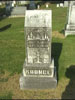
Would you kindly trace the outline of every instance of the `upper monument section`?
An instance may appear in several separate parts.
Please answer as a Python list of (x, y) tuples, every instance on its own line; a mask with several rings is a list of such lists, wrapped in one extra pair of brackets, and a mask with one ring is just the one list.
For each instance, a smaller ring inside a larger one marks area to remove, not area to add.
[(27, 10), (25, 16), (25, 27), (52, 27), (52, 18), (51, 20), (52, 16), (52, 11), (50, 10)]

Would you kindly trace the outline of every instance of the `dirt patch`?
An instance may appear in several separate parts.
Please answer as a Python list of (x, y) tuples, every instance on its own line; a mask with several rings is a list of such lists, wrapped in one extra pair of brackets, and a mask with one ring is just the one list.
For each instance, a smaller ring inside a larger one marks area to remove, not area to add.
[(3, 71), (2, 75), (1, 73), (0, 75), (0, 79), (3, 78), (7, 78), (8, 77), (10, 73), (7, 71)]
[[(17, 72), (14, 76), (10, 76), (7, 82), (0, 82), (0, 94), (4, 94), (2, 93), (11, 91), (13, 93), (13, 97), (11, 98), (16, 99), (53, 99), (51, 98), (55, 99), (57, 98), (61, 99), (62, 94), (65, 90), (65, 88), (69, 82), (69, 79), (63, 79), (60, 81), (59, 82), (57, 88), (55, 89), (39, 90), (20, 90), (19, 81), (20, 75), (17, 74)], [(4, 76), (4, 77), (8, 77), (9, 73), (7, 71), (5, 75)]]
[(52, 33), (52, 37), (64, 39), (65, 37), (65, 36), (57, 31), (53, 31)]

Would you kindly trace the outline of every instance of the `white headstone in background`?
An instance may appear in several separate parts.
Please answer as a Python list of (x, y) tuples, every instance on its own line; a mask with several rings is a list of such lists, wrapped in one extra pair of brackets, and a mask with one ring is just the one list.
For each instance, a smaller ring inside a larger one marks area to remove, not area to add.
[(0, 7), (2, 4), (2, 2), (0, 2)]
[(37, 8), (40, 9), (40, 5), (38, 5)]
[(15, 6), (16, 2), (16, 1), (14, 0), (13, 2)]
[(20, 0), (21, 4), (25, 4), (25, 1), (21, 1)]
[(11, 8), (15, 7), (14, 6), (14, 2), (13, 1), (9, 1), (11, 2), (9, 3)]
[(59, 4), (57, 4), (56, 7), (59, 7)]
[(46, 8), (50, 7), (48, 6), (50, 5), (46, 4)]
[(14, 7), (14, 3), (12, 3), (12, 7)]
[(64, 1), (64, 7), (68, 7), (69, 1)]
[(60, 3), (60, 7), (64, 7), (64, 4), (62, 3)]
[(65, 35), (65, 36), (70, 35), (75, 35), (75, 1), (70, 1), (68, 14), (68, 21), (66, 26)]

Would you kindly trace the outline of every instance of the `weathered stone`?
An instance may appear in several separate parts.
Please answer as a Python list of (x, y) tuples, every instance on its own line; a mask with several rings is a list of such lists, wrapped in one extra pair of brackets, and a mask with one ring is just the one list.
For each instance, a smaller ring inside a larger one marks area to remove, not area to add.
[(33, 89), (31, 88), (38, 89), (55, 88), (57, 84), (56, 74), (56, 70), (55, 70), (56, 68), (54, 66), (54, 60), (51, 59), (51, 42), (52, 26), (52, 11), (50, 10), (28, 10), (30, 11), (26, 11), (25, 20), (25, 40), (26, 46), (25, 44), (26, 50), (26, 57), (25, 62), (23, 66), (23, 71), (22, 75), (20, 79), (20, 88), (23, 89)]

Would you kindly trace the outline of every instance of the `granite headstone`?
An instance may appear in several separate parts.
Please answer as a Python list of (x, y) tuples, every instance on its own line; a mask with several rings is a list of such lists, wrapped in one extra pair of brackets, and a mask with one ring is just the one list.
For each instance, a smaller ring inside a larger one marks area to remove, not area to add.
[(29, 8), (27, 9), (32, 10), (36, 9), (36, 6), (34, 0), (30, 0)]
[(26, 53), (26, 58), (23, 66), (23, 70), (22, 74), (20, 78), (20, 88), (23, 89), (42, 89), (55, 88), (57, 84), (56, 71), (56, 69), (54, 65), (54, 61), (51, 57), (51, 48), (52, 32), (52, 11), (50, 10), (28, 10), (26, 11), (25, 20), (25, 41), (26, 45), (25, 43)]
[(11, 10), (10, 2), (9, 4), (7, 1), (6, 5), (5, 10), (6, 8), (6, 15), (9, 15)]

